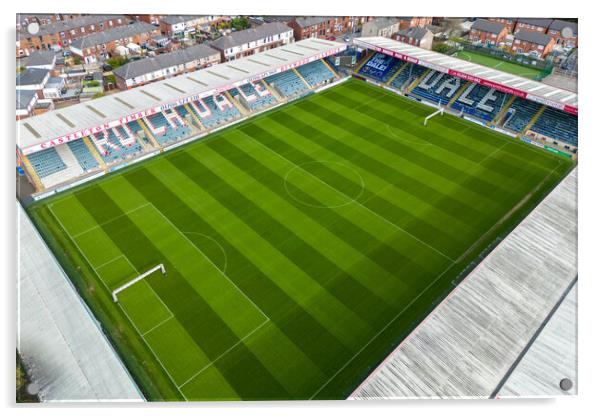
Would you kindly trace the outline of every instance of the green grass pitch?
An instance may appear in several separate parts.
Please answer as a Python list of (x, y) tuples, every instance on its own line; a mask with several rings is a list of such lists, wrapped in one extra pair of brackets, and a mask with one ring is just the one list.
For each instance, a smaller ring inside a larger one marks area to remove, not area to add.
[[(209, 137), (31, 206), (29, 211), (66, 270), (95, 313), (147, 397), (156, 400), (333, 399), (348, 395), (451, 289), (480, 253), (512, 228), (570, 169), (574, 163), (452, 116), (434, 116), (425, 128), (422, 121), (433, 109), (362, 82), (353, 80), (251, 119)], [(156, 273), (120, 293), (117, 305), (111, 301), (110, 291), (161, 262), (166, 265), (168, 276)]]
[(456, 56), (461, 59), (500, 70), (512, 74), (524, 77), (530, 79), (536, 79), (541, 72), (542, 71), (536, 68), (532, 68), (519, 64), (510, 62), (490, 56), (478, 53), (466, 51), (459, 51)]

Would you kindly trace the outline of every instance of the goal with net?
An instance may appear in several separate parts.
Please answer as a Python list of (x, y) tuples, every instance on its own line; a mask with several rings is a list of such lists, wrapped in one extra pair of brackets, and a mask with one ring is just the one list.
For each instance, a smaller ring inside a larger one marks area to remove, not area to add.
[(166, 270), (163, 264), (161, 263), (142, 274), (119, 287), (112, 291), (112, 296), (114, 303), (118, 302), (117, 294), (128, 288), (138, 282), (157, 271), (160, 270), (163, 275), (167, 276)]
[(439, 107), (435, 112), (425, 117), (423, 125), (426, 126), (429, 119), (439, 114), (441, 114), (441, 116), (444, 112), (444, 108), (443, 107)]

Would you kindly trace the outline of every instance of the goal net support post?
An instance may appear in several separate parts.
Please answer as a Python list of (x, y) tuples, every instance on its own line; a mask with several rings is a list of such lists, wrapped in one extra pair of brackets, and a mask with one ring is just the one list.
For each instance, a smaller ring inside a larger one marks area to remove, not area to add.
[(157, 271), (160, 270), (164, 276), (168, 276), (166, 270), (163, 264), (159, 264), (151, 269), (112, 291), (112, 297), (114, 302), (117, 303), (118, 301), (117, 294), (128, 288), (138, 282)]
[(444, 108), (443, 107), (439, 107), (435, 112), (425, 117), (423, 124), (425, 126), (426, 126), (429, 119), (436, 116), (437, 115), (441, 114), (441, 116), (444, 112)]

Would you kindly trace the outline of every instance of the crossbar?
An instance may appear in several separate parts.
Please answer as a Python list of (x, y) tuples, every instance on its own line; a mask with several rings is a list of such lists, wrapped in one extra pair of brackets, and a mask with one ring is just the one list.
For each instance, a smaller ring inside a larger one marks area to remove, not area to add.
[(164, 276), (167, 276), (166, 270), (163, 264), (159, 264), (151, 269), (130, 281), (119, 287), (112, 292), (112, 296), (114, 303), (118, 302), (117, 294), (133, 285), (151, 274), (160, 269)]

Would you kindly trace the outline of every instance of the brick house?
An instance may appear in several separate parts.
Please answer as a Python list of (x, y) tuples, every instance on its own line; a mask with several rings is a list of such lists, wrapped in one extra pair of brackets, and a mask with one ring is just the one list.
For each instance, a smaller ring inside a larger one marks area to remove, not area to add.
[(162, 34), (171, 37), (176, 36), (180, 37), (195, 32), (198, 27), (207, 27), (217, 24), (223, 18), (222, 16), (204, 15), (165, 15), (159, 21), (159, 26)]
[(126, 26), (118, 27), (108, 30), (90, 35), (72, 42), (70, 48), (73, 53), (83, 58), (86, 63), (92, 63), (97, 62), (99, 58), (107, 58), (118, 46), (125, 47), (130, 43), (141, 45), (149, 41), (151, 37), (161, 34), (158, 27), (144, 22), (136, 22)]
[(361, 35), (363, 37), (369, 37), (380, 36), (390, 38), (397, 32), (399, 31), (400, 24), (400, 20), (398, 18), (388, 17), (380, 17), (369, 21), (364, 24), (363, 23)]
[(518, 18), (515, 27), (515, 33), (519, 31), (528, 31), (541, 33), (545, 34), (553, 20), (548, 18)]
[(428, 25), (433, 25), (433, 17), (400, 17), (399, 29), (402, 30), (417, 27), (424, 27)]
[(578, 27), (577, 23), (560, 20), (554, 20), (550, 25), (548, 29), (547, 34), (553, 37), (556, 44), (571, 48), (578, 47)]
[(25, 27), (17, 31), (16, 52), (16, 57), (28, 56), (34, 50), (59, 49), (67, 47), (74, 41), (90, 34), (125, 25), (128, 23), (128, 19), (122, 15), (89, 15), (66, 20), (58, 21), (40, 27), (40, 30), (34, 35), (28, 33)]
[(228, 61), (247, 56), (283, 45), (289, 44), (294, 42), (293, 29), (287, 25), (281, 22), (268, 23), (249, 29), (235, 32), (211, 42), (210, 46), (216, 49), (220, 52), (223, 61)]
[(332, 36), (337, 36), (361, 25), (367, 21), (367, 17), (361, 16), (344, 16), (342, 17), (295, 17), (288, 23), (289, 27), (293, 28), (294, 37), (296, 41), (309, 38), (324, 38)]
[(510, 34), (515, 32), (514, 31), (517, 20), (516, 18), (501, 17), (498, 17), (494, 18), (487, 18), (487, 21), (488, 20), (495, 23), (501, 23), (505, 25), (508, 30), (509, 35)]
[(497, 46), (504, 42), (508, 33), (508, 27), (503, 23), (493, 22), (482, 19), (477, 19), (471, 27), (468, 37), (471, 42), (478, 42), (485, 45)]
[(194, 71), (220, 62), (221, 57), (219, 51), (203, 44), (199, 44), (186, 48), (177, 50), (173, 52), (158, 55), (154, 57), (131, 62), (118, 68), (113, 71), (116, 79), (116, 84), (119, 89), (127, 89), (158, 80), (167, 78), (187, 72)]
[(554, 39), (552, 36), (542, 33), (530, 31), (520, 31), (516, 33), (511, 47), (513, 52), (527, 54), (535, 54), (539, 58), (543, 59), (551, 52), (553, 47), (555, 44)]
[(160, 22), (160, 20), (166, 15), (156, 14), (141, 14), (139, 15), (126, 15), (129, 17), (135, 20), (159, 26)]
[(424, 27), (414, 27), (410, 28), (401, 30), (395, 34), (393, 38), (396, 40), (426, 49), (431, 49), (434, 35), (430, 30)]

